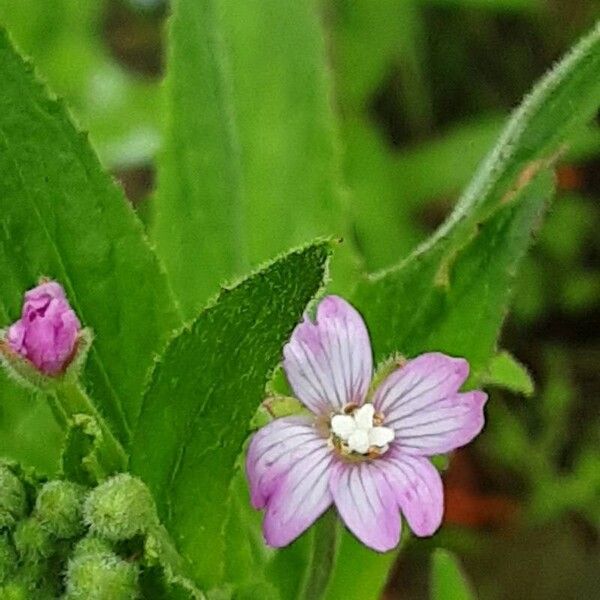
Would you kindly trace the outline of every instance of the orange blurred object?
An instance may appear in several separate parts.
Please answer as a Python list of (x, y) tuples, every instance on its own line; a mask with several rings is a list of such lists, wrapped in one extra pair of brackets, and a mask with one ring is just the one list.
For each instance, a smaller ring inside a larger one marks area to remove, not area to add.
[(513, 521), (518, 510), (518, 504), (510, 497), (481, 493), (478, 484), (478, 478), (472, 461), (467, 451), (459, 451), (452, 456), (449, 468), (445, 476), (445, 508), (444, 523), (474, 528), (485, 527), (498, 527), (507, 525)]

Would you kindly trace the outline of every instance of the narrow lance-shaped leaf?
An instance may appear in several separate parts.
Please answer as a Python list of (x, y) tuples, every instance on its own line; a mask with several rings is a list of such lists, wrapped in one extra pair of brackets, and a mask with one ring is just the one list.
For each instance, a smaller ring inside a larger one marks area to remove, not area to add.
[[(370, 328), (374, 349), (379, 359), (398, 350), (409, 357), (427, 350), (438, 350), (467, 357), (476, 377), (485, 368), (494, 351), (499, 330), (508, 306), (511, 284), (520, 261), (528, 246), (532, 232), (540, 225), (545, 200), (551, 195), (552, 183), (549, 168), (560, 147), (578, 127), (590, 120), (600, 103), (600, 25), (586, 37), (544, 78), (509, 121), (498, 143), (481, 166), (453, 213), (435, 235), (398, 266), (364, 280), (358, 286), (354, 300), (363, 313)], [(389, 567), (389, 557), (378, 559), (345, 536), (342, 541), (341, 556), (347, 556), (347, 562), (338, 564), (329, 598), (346, 578), (352, 576), (346, 564), (371, 563), (369, 582), (373, 598), (377, 597), (386, 580)], [(368, 596), (354, 596), (366, 600)]]
[(469, 358), (475, 371), (481, 369), (489, 359), (508, 303), (510, 285), (521, 257), (526, 249), (531, 232), (540, 222), (540, 201), (549, 196), (548, 168), (557, 152), (576, 128), (585, 125), (600, 105), (600, 26), (581, 41), (567, 57), (544, 78), (510, 120), (497, 145), (485, 160), (451, 216), (434, 236), (397, 267), (359, 283), (355, 298), (370, 326), (376, 353), (381, 356), (398, 350), (410, 356), (427, 349), (453, 352)]
[(36, 80), (31, 67), (14, 52), (4, 32), (0, 32), (0, 215), (0, 278), (2, 282), (1, 302), (4, 306), (3, 314), (14, 320), (18, 317), (23, 293), (44, 274), (60, 281), (82, 322), (94, 330), (95, 338), (86, 369), (94, 396), (116, 434), (125, 442), (139, 411), (143, 383), (154, 354), (164, 345), (168, 332), (179, 322), (163, 274), (144, 236), (141, 226), (120, 190), (102, 170), (84, 135), (76, 131), (61, 103), (51, 99)]
[[(313, 1), (285, 2), (278, 0), (176, 0), (172, 4), (165, 89), (167, 116), (165, 145), (158, 161), (158, 181), (153, 236), (186, 316), (192, 318), (207, 298), (217, 291), (220, 282), (299, 243), (305, 243), (320, 235), (344, 236), (343, 212), (336, 176), (336, 149), (323, 41)], [(345, 249), (335, 255), (348, 257)]]
[(248, 431), (249, 421), (263, 398), (267, 378), (280, 360), (282, 347), (310, 302), (323, 284), (330, 247), (329, 242), (322, 242), (288, 254), (231, 288), (224, 290), (213, 304), (203, 311), (195, 321), (172, 340), (155, 369), (146, 393), (132, 451), (131, 469), (143, 478), (154, 493), (162, 518), (198, 584), (206, 589), (219, 583), (223, 570), (223, 534), (227, 512), (227, 495), (235, 469), (235, 462)]

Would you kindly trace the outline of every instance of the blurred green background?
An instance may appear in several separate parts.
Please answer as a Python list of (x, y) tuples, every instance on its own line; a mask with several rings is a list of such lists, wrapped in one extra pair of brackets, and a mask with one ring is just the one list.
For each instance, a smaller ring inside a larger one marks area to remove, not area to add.
[[(597, 127), (576, 141), (556, 170), (559, 191), (533, 249), (523, 267), (501, 343), (528, 368), (536, 385), (531, 394), (491, 388), (487, 429), (474, 446), (453, 456), (446, 474), (447, 510), (445, 528), (432, 540), (410, 540), (391, 574), (386, 598), (427, 598), (428, 561), (433, 547), (443, 545), (458, 553), (481, 599), (585, 599), (598, 597), (600, 586), (600, 284), (600, 140)], [(496, 137), (506, 117), (532, 85), (600, 16), (600, 3), (595, 0), (325, 0), (319, 3), (334, 88), (331, 100), (339, 116), (342, 171), (356, 246), (366, 268), (372, 271), (394, 264), (440, 224)], [(77, 123), (87, 131), (104, 164), (114, 173), (144, 220), (152, 218), (153, 159), (161, 144), (160, 108), (164, 29), (169, 6), (162, 0), (0, 0), (0, 23), (7, 27), (20, 50), (30, 56), (53, 90), (65, 98)], [(48, 469), (51, 461), (40, 444), (38, 466)], [(2, 406), (1, 420), (10, 423), (10, 406)], [(372, 197), (378, 198), (378, 212), (372, 211)], [(28, 424), (20, 423), (25, 439)]]

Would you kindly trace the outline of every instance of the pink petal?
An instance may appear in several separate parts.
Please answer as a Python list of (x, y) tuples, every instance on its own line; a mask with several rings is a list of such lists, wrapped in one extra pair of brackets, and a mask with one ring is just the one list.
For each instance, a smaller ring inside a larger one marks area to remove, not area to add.
[(483, 407), (487, 397), (483, 392), (456, 393), (468, 375), (468, 362), (463, 359), (450, 357), (440, 353), (428, 353), (410, 361), (403, 367), (389, 375), (377, 390), (373, 401), (377, 410), (384, 414), (384, 426), (393, 428), (396, 434), (395, 443), (409, 453), (427, 456), (450, 451), (471, 441), (480, 431), (484, 423)]
[(22, 320), (20, 319), (9, 327), (7, 335), (7, 339), (8, 343), (13, 351), (19, 353), (23, 353), (23, 346), (25, 334), (25, 327)]
[(384, 474), (394, 492), (396, 500), (410, 527), (417, 536), (430, 536), (438, 529), (442, 521), (444, 505), (442, 480), (438, 472), (426, 458), (417, 456), (406, 455), (396, 449), (392, 449), (381, 458), (376, 461), (376, 465)]
[(461, 358), (455, 358), (439, 353), (426, 353), (408, 362), (402, 367), (390, 374), (376, 390), (373, 402), (377, 411), (383, 413), (386, 418), (385, 425), (389, 426), (390, 421), (410, 413), (419, 408), (431, 402), (457, 392), (468, 376), (469, 368), (467, 361)]
[(339, 411), (348, 403), (362, 404), (366, 395), (372, 375), (372, 357), (369, 336), (362, 317), (350, 304), (336, 296), (328, 296), (319, 303), (315, 324), (307, 317), (296, 327), (289, 342), (284, 349), (284, 367), (289, 381), (297, 397), (312, 411), (317, 414), (328, 414), (333, 411)]
[(251, 501), (255, 508), (260, 509), (265, 507), (277, 482), (288, 472), (297, 461), (309, 453), (321, 448), (326, 442), (317, 432), (314, 427), (314, 418), (296, 415), (277, 419), (259, 430), (253, 437), (249, 445), (246, 461), (246, 471), (250, 486)]
[(449, 452), (470, 442), (480, 433), (484, 424), (484, 415), (483, 408), (488, 396), (479, 390), (457, 394), (441, 399), (421, 410), (398, 420), (392, 425), (396, 430), (395, 444), (408, 453), (427, 456)]
[(329, 489), (330, 472), (333, 456), (324, 439), (322, 443), (288, 465), (289, 470), (281, 475), (274, 483), (267, 501), (266, 512), (263, 524), (263, 531), (266, 542), (273, 547), (282, 547), (289, 544), (315, 522), (331, 504), (332, 498)]
[(65, 300), (66, 296), (63, 288), (57, 281), (47, 281), (25, 292), (25, 301), (31, 301), (44, 300), (48, 301), (52, 299), (60, 299)]
[(339, 461), (334, 464), (330, 484), (331, 493), (339, 514), (347, 526), (364, 544), (377, 551), (383, 552), (393, 549), (399, 543), (401, 527), (400, 515), (394, 493), (382, 471), (376, 467), (375, 462), (347, 463)]

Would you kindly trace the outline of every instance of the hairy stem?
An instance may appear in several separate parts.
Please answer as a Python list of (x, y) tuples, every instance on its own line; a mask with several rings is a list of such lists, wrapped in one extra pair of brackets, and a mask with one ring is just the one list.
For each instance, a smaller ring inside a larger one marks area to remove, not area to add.
[(299, 600), (318, 600), (324, 597), (335, 563), (339, 546), (339, 523), (335, 509), (329, 509), (313, 528), (313, 542), (310, 560), (304, 582), (299, 594)]

